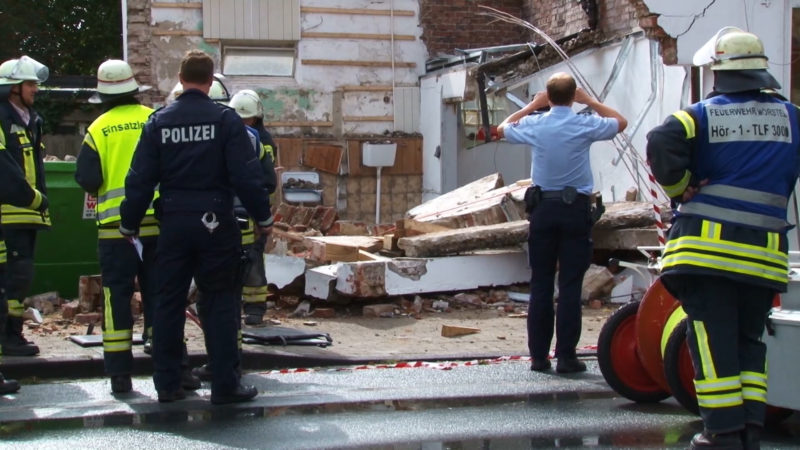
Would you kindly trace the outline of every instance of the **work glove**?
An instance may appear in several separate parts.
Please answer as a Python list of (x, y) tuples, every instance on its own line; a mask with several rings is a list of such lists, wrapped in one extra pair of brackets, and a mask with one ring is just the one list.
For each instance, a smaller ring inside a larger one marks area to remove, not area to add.
[(49, 206), (49, 202), (48, 199), (45, 194), (41, 194), (42, 199), (37, 211), (42, 212), (48, 211), (47, 210)]

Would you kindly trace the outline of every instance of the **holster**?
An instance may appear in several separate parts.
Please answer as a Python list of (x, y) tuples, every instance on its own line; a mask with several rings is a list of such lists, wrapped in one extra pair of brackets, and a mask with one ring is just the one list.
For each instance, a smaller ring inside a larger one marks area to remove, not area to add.
[(589, 204), (590, 206), (590, 212), (591, 222), (593, 226), (601, 217), (605, 211), (605, 207), (602, 200), (602, 194), (596, 193), (591, 196)]
[(541, 201), (541, 188), (538, 186), (531, 186), (526, 189), (524, 196), (525, 208), (525, 212), (529, 214), (538, 206)]

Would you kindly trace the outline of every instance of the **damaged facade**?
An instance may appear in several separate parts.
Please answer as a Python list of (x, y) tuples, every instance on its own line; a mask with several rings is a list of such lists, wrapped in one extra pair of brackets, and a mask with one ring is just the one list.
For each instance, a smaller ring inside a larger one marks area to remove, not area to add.
[[(395, 230), (365, 226), (357, 222), (401, 226), (402, 218), (463, 230), (496, 225), (511, 237), (514, 222), (526, 217), (516, 209), (513, 191), (517, 181), (531, 178), (528, 147), (492, 140), (492, 128), (544, 88), (547, 78), (556, 71), (573, 72), (581, 86), (628, 117), (630, 125), (623, 136), (593, 146), (592, 158), (595, 186), (607, 203), (634, 201), (649, 221), (643, 225), (598, 226), (594, 236), (599, 248), (616, 249), (659, 244), (653, 222), (669, 201), (650, 179), (644, 155), (646, 133), (675, 111), (710, 89), (710, 73), (690, 68), (691, 54), (719, 28), (731, 24), (754, 32), (764, 40), (773, 73), (790, 96), (792, 12), (800, 1), (745, 0), (734, 5), (716, 0), (499, 0), (485, 6), (472, 0), (250, 0), (230, 3), (219, 0), (155, 2), (127, 0), (127, 57), (143, 83), (155, 85), (148, 101), (158, 105), (176, 82), (179, 61), (186, 49), (201, 48), (214, 57), (232, 93), (248, 87), (259, 92), (266, 112), (265, 121), (279, 145), (278, 164), (290, 172), (316, 171), (321, 185), (321, 206), (281, 205), (275, 217), (285, 219), (283, 245), (268, 258), (269, 280), (281, 288), (303, 275), (306, 295), (322, 299), (335, 295), (374, 297), (518, 283), (528, 280), (527, 258), (523, 249), (447, 248), (453, 241), (476, 242), (473, 235), (436, 242), (433, 249), (419, 250), (407, 235), (384, 239), (385, 256), (359, 245), (346, 249), (318, 234), (392, 235)], [(444, 195), (494, 174), (507, 182), (492, 188), (506, 191), (459, 203)], [(396, 143), (396, 158), (382, 170), (364, 163), (363, 147), (367, 143)], [(311, 266), (303, 262), (305, 245), (342, 250), (342, 259), (319, 257)], [(527, 22), (542, 30), (542, 34), (504, 19), (496, 10)], [(567, 61), (546, 40), (552, 38), (569, 57)], [(259, 62), (257, 70), (246, 62), (252, 59)]]

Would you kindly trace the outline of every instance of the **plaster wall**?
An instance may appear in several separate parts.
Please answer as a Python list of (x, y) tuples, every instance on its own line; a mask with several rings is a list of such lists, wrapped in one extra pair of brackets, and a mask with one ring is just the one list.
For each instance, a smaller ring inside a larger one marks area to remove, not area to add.
[(769, 59), (769, 70), (783, 86), (784, 95), (788, 96), (791, 65), (791, 16), (792, 0), (749, 0), (733, 1), (711, 0), (642, 0), (653, 14), (659, 14), (657, 21), (667, 34), (677, 39), (677, 64), (690, 65), (694, 53), (720, 29), (725, 26), (735, 26), (758, 35), (764, 43), (766, 53)]
[[(381, 134), (394, 131), (394, 124), (391, 119), (394, 111), (392, 86), (418, 86), (419, 76), (424, 72), (427, 49), (420, 39), (422, 32), (418, 18), (419, 8), (417, 0), (300, 0), (300, 7), (307, 7), (412, 11), (414, 16), (397, 15), (389, 16), (301, 12), (300, 25), (303, 32), (370, 34), (389, 34), (413, 36), (413, 40), (302, 37), (296, 44), (296, 59), (293, 77), (228, 76), (224, 82), (232, 93), (247, 88), (257, 90), (263, 98), (266, 122), (328, 122), (300, 129), (292, 126), (270, 128), (277, 134), (321, 134), (337, 136)], [(148, 60), (151, 83), (157, 90), (153, 95), (153, 103), (160, 104), (176, 83), (180, 59), (187, 50), (198, 48), (213, 56), (220, 72), (222, 42), (191, 35), (153, 35), (150, 40), (130, 49), (132, 56), (141, 55)], [(203, 31), (202, 9), (151, 7), (148, 20), (151, 31)], [(360, 67), (341, 65), (321, 65), (303, 64), (303, 60), (379, 61), (391, 62), (394, 54), (395, 67)], [(390, 87), (385, 91), (349, 91), (342, 87), (377, 85)], [(404, 67), (401, 63), (413, 63), (414, 67)], [(363, 117), (380, 118), (372, 121)]]

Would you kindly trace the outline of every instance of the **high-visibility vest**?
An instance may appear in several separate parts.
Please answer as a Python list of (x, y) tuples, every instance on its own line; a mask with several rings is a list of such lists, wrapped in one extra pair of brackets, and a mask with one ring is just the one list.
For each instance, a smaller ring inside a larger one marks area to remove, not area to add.
[[(97, 193), (96, 220), (99, 228), (98, 235), (99, 239), (122, 238), (117, 229), (120, 221), (120, 206), (125, 197), (125, 180), (142, 130), (153, 109), (139, 104), (128, 104), (114, 107), (99, 117), (90, 125), (83, 143), (97, 152), (101, 163), (103, 181)], [(159, 232), (152, 205), (147, 211), (139, 230), (139, 236), (157, 236)]]
[(783, 290), (788, 280), (787, 203), (798, 176), (800, 131), (796, 106), (765, 94), (751, 95), (733, 94), (710, 98), (674, 115), (684, 126), (687, 139), (695, 138), (696, 146), (691, 173), (699, 180), (709, 180), (689, 202), (681, 204), (662, 258), (662, 272), (685, 271), (707, 273), (718, 273)]

